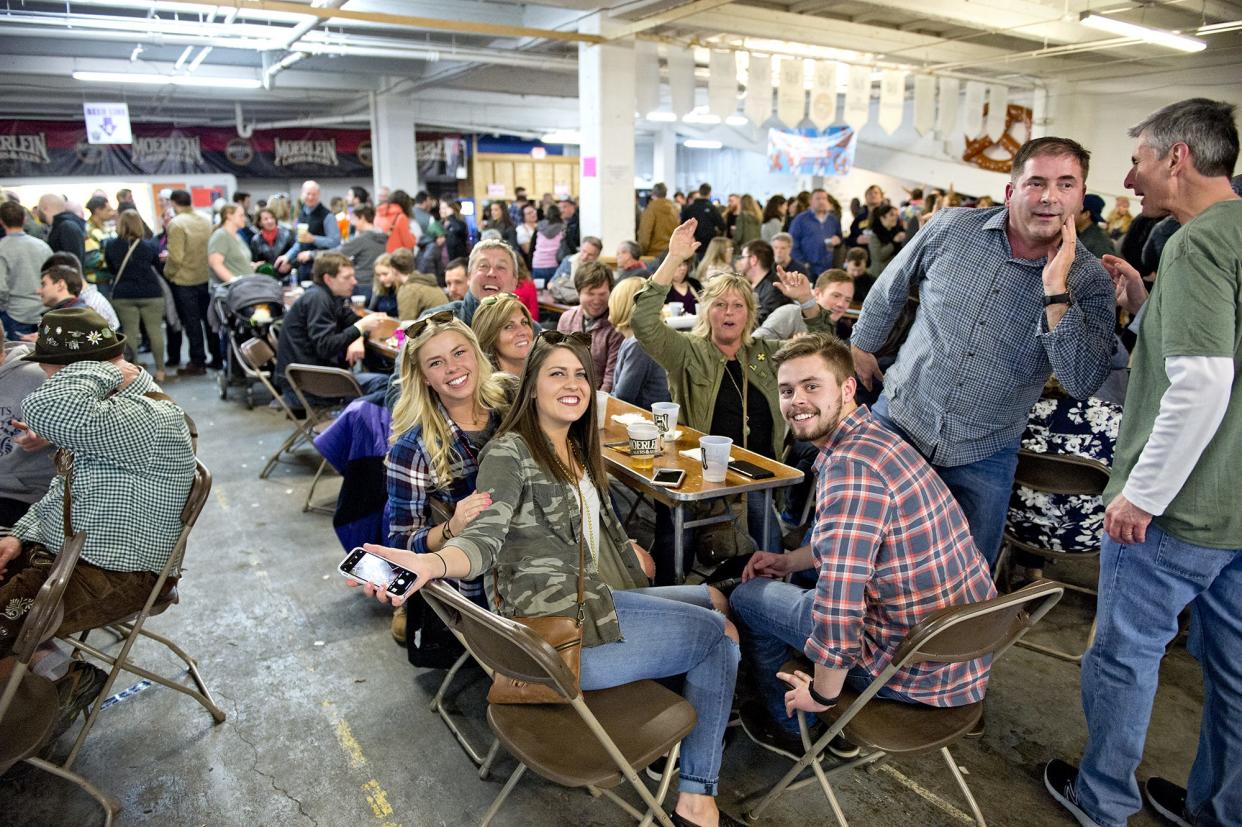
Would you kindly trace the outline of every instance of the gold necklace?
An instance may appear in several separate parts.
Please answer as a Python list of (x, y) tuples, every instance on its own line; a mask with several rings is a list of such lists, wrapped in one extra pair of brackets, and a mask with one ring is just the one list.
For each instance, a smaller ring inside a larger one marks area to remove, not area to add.
[[(568, 469), (558, 455), (554, 452), (553, 457), (562, 470), (566, 472), (573, 482), (580, 507), (580, 514), (582, 538), (590, 554), (593, 563), (598, 567), (598, 544), (592, 545), (589, 528), (591, 517), (590, 508), (582, 489), (581, 481), (575, 471), (576, 447), (570, 441), (568, 455), (569, 465)], [(584, 465), (583, 470), (583, 479), (589, 481), (590, 477)]]
[[(750, 432), (747, 395), (739, 385), (728, 368), (728, 362), (726, 362), (724, 372), (735, 389), (742, 407), (743, 429), (743, 448), (747, 448), (748, 438)], [(745, 367), (740, 360), (736, 360), (743, 375), (743, 384), (749, 386), (746, 380)]]

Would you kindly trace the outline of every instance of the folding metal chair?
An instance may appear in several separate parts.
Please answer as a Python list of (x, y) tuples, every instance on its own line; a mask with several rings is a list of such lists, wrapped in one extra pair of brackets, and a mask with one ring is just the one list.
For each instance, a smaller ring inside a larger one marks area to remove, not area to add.
[[(307, 439), (313, 446), (313, 438), (328, 426), (339, 411), (351, 402), (364, 394), (353, 374), (344, 369), (295, 363), (287, 366), (285, 372), (287, 381), (306, 412), (306, 419), (301, 423)], [(303, 512), (312, 511), (332, 515), (334, 510), (328, 506), (312, 506), (313, 492), (328, 466), (326, 459), (322, 457), (303, 506)]]
[[(987, 601), (951, 607), (933, 613), (912, 628), (886, 668), (860, 693), (845, 687), (836, 706), (818, 716), (828, 725), (827, 731), (812, 744), (805, 714), (799, 712), (798, 718), (805, 754), (747, 815), (753, 821), (781, 794), (818, 781), (841, 827), (848, 824), (828, 780), (830, 775), (885, 760), (895, 754), (917, 754), (938, 749), (965, 797), (979, 827), (986, 827), (985, 820), (948, 747), (971, 731), (983, 714), (983, 702), (946, 708), (876, 699), (876, 694), (901, 670), (920, 663), (956, 663), (990, 655), (993, 670), (998, 659), (1061, 599), (1064, 587), (1052, 581), (1038, 581), (1016, 592)], [(825, 771), (820, 761), (831, 740), (842, 732), (847, 740), (863, 748), (862, 756)], [(792, 661), (784, 667), (786, 671), (806, 666)], [(795, 781), (809, 766), (814, 775)]]
[[(1110, 475), (1109, 467), (1098, 461), (1072, 455), (1053, 453), (1037, 453), (1020, 449), (1014, 485), (1037, 491), (1066, 496), (1086, 496), (1101, 499)], [(1079, 563), (1098, 562), (1100, 551), (1098, 541), (1088, 546), (1063, 550), (1046, 549), (1020, 540), (1007, 524), (995, 571), (1008, 571), (1012, 564), (1012, 554), (1018, 551), (1057, 561), (1062, 564), (1073, 562)], [(1077, 653), (1025, 640), (1018, 641), (1018, 645), (1069, 662), (1080, 663), (1095, 639), (1097, 624), (1093, 608), (1092, 621), (1085, 646)], [(1098, 598), (1097, 589), (1058, 581), (1065, 589)]]
[[(211, 473), (201, 461), (197, 461), (195, 477), (181, 513), (182, 528), (166, 563), (160, 573), (142, 609), (132, 617), (106, 626), (121, 639), (121, 649), (114, 656), (86, 642), (90, 629), (75, 637), (71, 635), (60, 638), (76, 649), (111, 666), (109, 675), (80, 732), (63, 766), (67, 770), (72, 766), (96, 720), (120, 672), (124, 670), (194, 698), (209, 712), (216, 723), (224, 722), (226, 715), (215, 701), (200, 674), (195, 659), (170, 639), (144, 628), (146, 621), (179, 601), (174, 579), (179, 575), (189, 536), (208, 498), (212, 484)], [(130, 659), (131, 650), (141, 636), (160, 643), (184, 663), (193, 682), (193, 687), (155, 673), (134, 664)]]
[(50, 736), (57, 718), (59, 702), (55, 684), (47, 678), (29, 671), (34, 652), (43, 641), (53, 636), (63, 619), (62, 598), (85, 541), (85, 532), (78, 532), (66, 542), (38, 593), (14, 644), (12, 655), (0, 662), (0, 681), (4, 681), (0, 699), (0, 776), (17, 763), (24, 761), (47, 772), (75, 783), (89, 794), (105, 809), (105, 827), (112, 824), (113, 816), (122, 810), (119, 801), (103, 792), (78, 774), (34, 756)]
[[(573, 676), (550, 645), (525, 626), (482, 609), (445, 584), (433, 581), (421, 590), (428, 601), (465, 640), (471, 651), (486, 667), (517, 680), (549, 686), (569, 702), (564, 704), (518, 705), (488, 705), (488, 722), (499, 741), (519, 763), (482, 819), (483, 827), (489, 824), (528, 767), (555, 784), (602, 794), (646, 827), (654, 819), (666, 827), (673, 827), (661, 804), (668, 791), (682, 738), (695, 727), (696, 713), (684, 699), (652, 681), (640, 681), (604, 690), (581, 693)], [(653, 795), (636, 773), (666, 753), (670, 754), (657, 792)], [(642, 813), (611, 790), (627, 780), (640, 797), (647, 810)]]
[(271, 371), (266, 369), (265, 365), (274, 364), (275, 352), (270, 342), (261, 338), (255, 338), (247, 341), (238, 348), (238, 361), (246, 375), (261, 383), (281, 408), (288, 422), (292, 424), (293, 430), (267, 462), (259, 475), (260, 479), (267, 478), (283, 454), (290, 453), (313, 436), (308, 434), (304, 426), (304, 422), (296, 417), (286, 402), (282, 394), (272, 383)]

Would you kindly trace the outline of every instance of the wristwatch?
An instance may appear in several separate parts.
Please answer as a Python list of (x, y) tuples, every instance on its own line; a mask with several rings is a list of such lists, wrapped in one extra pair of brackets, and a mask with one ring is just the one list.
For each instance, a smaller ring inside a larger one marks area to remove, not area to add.
[(1066, 292), (1049, 295), (1043, 296), (1043, 306), (1046, 307), (1056, 304), (1072, 304), (1072, 299), (1070, 293)]

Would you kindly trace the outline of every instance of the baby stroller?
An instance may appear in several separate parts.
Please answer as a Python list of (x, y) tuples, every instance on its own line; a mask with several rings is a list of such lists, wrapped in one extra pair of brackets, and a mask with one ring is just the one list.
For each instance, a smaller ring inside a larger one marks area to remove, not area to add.
[[(221, 335), (227, 346), (224, 350), (224, 368), (218, 375), (220, 398), (227, 399), (230, 386), (245, 388), (245, 403), (248, 410), (254, 407), (254, 377), (240, 354), (240, 346), (252, 338), (266, 338), (275, 350), (276, 344), (276, 326), (284, 313), (283, 284), (278, 280), (263, 273), (239, 277), (219, 288), (213, 299), (214, 316)], [(266, 366), (254, 366), (261, 369)]]

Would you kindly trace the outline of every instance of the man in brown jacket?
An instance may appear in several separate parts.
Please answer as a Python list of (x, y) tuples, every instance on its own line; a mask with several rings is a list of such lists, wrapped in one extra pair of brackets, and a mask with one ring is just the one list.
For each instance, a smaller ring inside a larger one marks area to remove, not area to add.
[(194, 210), (189, 192), (178, 189), (171, 192), (169, 198), (176, 212), (166, 228), (168, 258), (165, 263), (165, 274), (170, 283), (176, 308), (189, 342), (190, 357), (187, 365), (178, 371), (178, 375), (203, 375), (207, 370), (204, 338), (212, 357), (212, 369), (218, 369), (222, 366), (218, 340), (207, 327), (207, 311), (210, 299), (208, 285), (209, 270), (207, 245), (212, 232), (211, 221)]
[(667, 252), (669, 239), (673, 231), (680, 223), (680, 214), (677, 206), (667, 198), (667, 186), (663, 183), (656, 183), (652, 189), (652, 196), (642, 214), (639, 222), (638, 242), (642, 249), (643, 256), (662, 256)]

